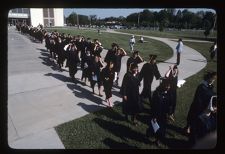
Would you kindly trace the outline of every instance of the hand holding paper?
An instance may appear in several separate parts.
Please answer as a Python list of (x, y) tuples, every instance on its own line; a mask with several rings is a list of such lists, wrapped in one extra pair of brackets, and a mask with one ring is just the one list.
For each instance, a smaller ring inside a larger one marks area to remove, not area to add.
[(177, 85), (177, 86), (179, 89), (182, 85), (183, 87), (183, 84), (187, 81), (183, 80), (178, 80)]
[(152, 128), (153, 126), (154, 133), (156, 133), (160, 127), (159, 126), (157, 122), (158, 121), (154, 121), (152, 118), (151, 122)]

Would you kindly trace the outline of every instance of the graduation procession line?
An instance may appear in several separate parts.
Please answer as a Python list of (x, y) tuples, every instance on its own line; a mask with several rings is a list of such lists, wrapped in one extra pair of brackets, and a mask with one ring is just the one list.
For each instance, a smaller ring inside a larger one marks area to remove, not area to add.
[[(72, 83), (70, 80), (69, 74), (65, 68), (63, 72), (58, 72), (53, 63), (48, 60), (48, 52), (46, 52), (45, 44), (31, 42), (27, 36), (22, 35), (13, 28), (9, 28), (8, 33), (8, 115), (8, 143), (11, 148), (22, 149), (65, 149), (54, 128), (55, 127), (66, 122), (73, 120), (100, 109), (105, 108), (107, 104), (104, 99), (96, 95), (95, 96), (91, 94), (92, 90), (91, 87)], [(206, 59), (199, 53), (195, 50), (184, 45), (183, 51), (181, 54), (181, 62), (179, 66), (179, 79), (184, 79), (198, 72), (206, 66)], [(156, 64), (162, 76), (165, 74), (171, 64), (176, 62), (176, 53), (175, 48), (178, 43), (170, 40), (171, 39), (146, 36), (142, 35), (144, 37), (158, 40), (167, 44), (173, 49), (174, 53), (172, 57), (164, 62)], [(121, 68), (119, 82), (119, 86), (121, 86), (122, 79), (126, 71), (126, 62), (129, 57), (124, 55), (121, 62)], [(113, 87), (112, 92), (112, 102), (116, 104), (121, 102), (122, 98), (120, 97), (118, 88)], [(152, 85), (152, 90), (154, 90), (160, 83), (154, 79)], [(80, 70), (75, 74), (76, 79), (81, 77), (82, 72)], [(118, 33), (126, 35), (130, 35), (132, 34), (109, 31), (112, 33)], [(101, 55), (105, 57), (107, 50), (104, 49)], [(144, 63), (139, 64), (139, 70), (141, 70)], [(142, 83), (139, 91), (141, 92), (143, 85)], [(149, 49), (149, 54), (151, 54), (151, 49)]]

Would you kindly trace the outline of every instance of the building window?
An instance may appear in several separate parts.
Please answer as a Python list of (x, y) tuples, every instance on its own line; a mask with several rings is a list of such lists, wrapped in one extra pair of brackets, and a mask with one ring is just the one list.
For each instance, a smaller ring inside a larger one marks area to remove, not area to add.
[(18, 13), (23, 13), (22, 10), (22, 8), (18, 8)]
[(44, 25), (45, 26), (54, 26), (55, 25), (54, 22), (54, 9), (52, 8), (44, 8), (43, 11)]
[(53, 9), (49, 9), (49, 17), (54, 18), (54, 13)]
[(12, 13), (17, 13), (17, 9), (12, 9), (12, 11), (11, 9)]
[(27, 8), (23, 8), (23, 13), (29, 14), (29, 9)]
[(48, 18), (48, 9), (43, 9), (43, 14), (44, 18)]

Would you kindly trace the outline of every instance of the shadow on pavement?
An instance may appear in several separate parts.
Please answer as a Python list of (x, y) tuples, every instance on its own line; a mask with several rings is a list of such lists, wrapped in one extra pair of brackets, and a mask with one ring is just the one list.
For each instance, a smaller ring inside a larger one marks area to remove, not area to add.
[(61, 81), (65, 82), (69, 82), (74, 83), (72, 79), (69, 77), (65, 76), (61, 74), (52, 73), (43, 74), (46, 76), (51, 76)]
[[(46, 49), (38, 48), (35, 49), (39, 50), (40, 50), (40, 51), (49, 53)], [(48, 53), (48, 55), (49, 55), (49, 54)]]
[(100, 109), (104, 109), (104, 107), (97, 105), (89, 105), (81, 102), (80, 101), (77, 105), (81, 107), (86, 111), (90, 113), (90, 112), (94, 112), (100, 110)]
[(67, 87), (71, 90), (72, 90), (75, 96), (81, 98), (83, 98), (85, 102), (85, 99), (91, 100), (90, 101), (95, 103), (99, 105), (103, 103), (101, 102), (104, 101), (100, 98), (92, 94), (92, 92), (86, 89), (85, 89), (79, 85), (73, 84), (67, 84)]
[[(103, 100), (97, 96), (93, 95), (92, 92), (82, 87), (83, 86), (83, 82), (81, 82), (77, 80), (73, 80), (69, 77), (65, 76), (61, 74), (50, 73), (46, 73), (48, 74), (45, 74), (45, 76), (51, 76), (59, 80), (64, 82), (68, 82), (67, 87), (73, 92), (75, 96), (81, 98), (90, 100), (90, 101), (95, 103), (98, 104), (102, 104), (102, 102)], [(81, 85), (78, 85), (79, 84)]]
[(58, 66), (58, 65), (53, 62), (55, 61), (51, 61), (48, 57), (38, 57), (43, 60), (42, 64), (43, 64), (50, 67), (52, 70), (57, 71), (61, 71)]
[(103, 143), (108, 146), (109, 146), (110, 149), (138, 149), (138, 147), (129, 145), (125, 143), (120, 143), (110, 138), (107, 138), (103, 140)]

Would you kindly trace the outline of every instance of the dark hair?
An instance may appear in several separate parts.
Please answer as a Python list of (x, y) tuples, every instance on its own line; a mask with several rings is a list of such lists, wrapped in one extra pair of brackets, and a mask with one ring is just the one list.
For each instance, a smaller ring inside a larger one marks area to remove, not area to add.
[(130, 64), (130, 70), (134, 70), (133, 69), (138, 67), (137, 63), (134, 62)]
[(173, 69), (178, 69), (177, 65), (174, 65)]
[(120, 47), (117, 45), (119, 44), (113, 43), (111, 44), (112, 48), (116, 46), (116, 47)]
[(154, 55), (150, 54), (149, 57), (150, 62), (151, 61), (156, 59), (157, 57), (157, 55)]
[(205, 75), (204, 76), (204, 80), (207, 81), (213, 77), (213, 76), (217, 75), (217, 72), (213, 71), (207, 71)]
[(113, 63), (113, 68), (114, 66), (114, 62), (111, 60), (107, 63), (106, 68), (109, 68), (111, 63)]
[(133, 53), (133, 57), (135, 54), (139, 54), (139, 51), (135, 50)]
[(180, 37), (178, 41), (182, 41), (182, 37), (181, 39)]

